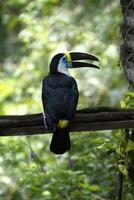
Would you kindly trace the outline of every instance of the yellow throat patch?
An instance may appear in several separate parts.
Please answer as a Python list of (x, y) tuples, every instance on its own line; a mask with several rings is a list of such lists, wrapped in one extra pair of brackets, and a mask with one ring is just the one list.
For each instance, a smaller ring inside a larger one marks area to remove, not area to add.
[(69, 123), (69, 121), (64, 119), (65, 120), (59, 120), (58, 125), (57, 123), (57, 127), (63, 129), (67, 127)]

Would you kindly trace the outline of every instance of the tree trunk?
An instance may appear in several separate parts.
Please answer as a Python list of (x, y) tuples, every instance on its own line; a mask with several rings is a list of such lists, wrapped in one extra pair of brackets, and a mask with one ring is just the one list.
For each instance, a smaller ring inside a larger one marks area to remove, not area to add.
[[(120, 57), (122, 62), (123, 68), (129, 82), (133, 89), (134, 89), (134, 0), (120, 0), (120, 2), (122, 10), (123, 18), (123, 22), (121, 26), (121, 30), (123, 39), (123, 43), (121, 46), (121, 50)], [(128, 174), (132, 181), (134, 182), (134, 158), (133, 160), (134, 155), (134, 151), (130, 151), (127, 156), (128, 156), (132, 159), (129, 159), (128, 168)], [(129, 137), (134, 143), (134, 128), (133, 130)], [(121, 195), (119, 195), (119, 198), (117, 199), (122, 199)], [(120, 192), (120, 194), (123, 193), (121, 192)], [(119, 194), (119, 192), (117, 193)]]
[(123, 18), (123, 22), (121, 26), (121, 30), (123, 39), (123, 43), (121, 46), (121, 53), (120, 55), (124, 71), (126, 75), (129, 82), (133, 87), (134, 89), (134, 1), (132, 0), (120, 0), (120, 2), (122, 10)]

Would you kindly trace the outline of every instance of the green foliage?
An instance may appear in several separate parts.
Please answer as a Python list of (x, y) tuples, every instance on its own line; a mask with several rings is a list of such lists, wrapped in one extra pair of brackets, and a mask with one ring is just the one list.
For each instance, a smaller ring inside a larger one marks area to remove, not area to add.
[[(125, 187), (124, 194), (125, 198), (128, 199), (132, 199), (134, 198), (134, 194), (131, 190), (131, 186), (132, 188), (133, 186), (132, 180), (134, 182), (133, 178), (134, 178), (132, 175), (133, 171), (134, 157), (134, 141), (133, 137), (134, 131), (133, 129), (128, 129), (124, 130), (116, 130), (112, 131), (112, 140), (110, 140), (110, 146), (109, 144), (109, 140), (108, 143), (106, 141), (106, 147), (108, 147), (108, 150), (114, 154), (114, 159), (116, 167), (117, 167), (125, 177), (126, 179), (126, 186), (128, 190), (127, 191), (128, 193), (126, 194), (126, 189)], [(124, 96), (124, 97), (121, 101), (121, 107), (126, 108), (133, 108), (134, 106), (134, 93), (132, 92), (127, 92)], [(131, 177), (131, 181), (130, 179)]]
[[(119, 27), (122, 18), (120, 12), (119, 1), (113, 0), (88, 0), (61, 1), (59, 0), (36, 0), (32, 1), (24, 0), (6, 0), (0, 2), (0, 81), (0, 115), (34, 113), (42, 111), (41, 96), (41, 83), (43, 76), (47, 74), (50, 58), (57, 52), (67, 50), (71, 50), (91, 52), (97, 54), (100, 58), (100, 65), (101, 69), (97, 71), (84, 69), (72, 70), (71, 73), (77, 81), (80, 93), (79, 107), (103, 105), (118, 106), (127, 87), (122, 71), (118, 65), (119, 59), (119, 46), (120, 42)], [(123, 131), (106, 131), (102, 132), (71, 134), (72, 148), (70, 152), (62, 156), (56, 156), (49, 152), (49, 145), (51, 136), (42, 135), (25, 137), (5, 137), (0, 139), (0, 174), (1, 178), (0, 183), (0, 199), (7, 200), (57, 200), (61, 199), (72, 200), (92, 200), (107, 199), (111, 200), (115, 199), (116, 187), (116, 172), (118, 167), (126, 176), (128, 162), (127, 157), (128, 153), (133, 149), (133, 140), (126, 141), (126, 137)], [(130, 200), (134, 198), (131, 184), (127, 180), (124, 195), (126, 200)], [(122, 107), (129, 107), (134, 105), (132, 99), (134, 93), (129, 93), (122, 102)]]

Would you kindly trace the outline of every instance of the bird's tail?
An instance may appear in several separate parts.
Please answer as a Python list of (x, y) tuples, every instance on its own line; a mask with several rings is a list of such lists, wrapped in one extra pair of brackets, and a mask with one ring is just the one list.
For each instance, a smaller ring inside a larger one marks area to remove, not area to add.
[(54, 153), (57, 154), (62, 154), (69, 150), (70, 148), (70, 139), (69, 132), (68, 128), (64, 128), (64, 129), (57, 128), (56, 131), (55, 133), (54, 131), (52, 138), (50, 146), (50, 150)]

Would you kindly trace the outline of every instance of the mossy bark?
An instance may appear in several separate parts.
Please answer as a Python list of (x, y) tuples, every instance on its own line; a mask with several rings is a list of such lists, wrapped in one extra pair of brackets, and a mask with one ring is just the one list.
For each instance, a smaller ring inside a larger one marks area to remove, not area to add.
[(124, 71), (130, 84), (131, 84), (134, 90), (134, 1), (132, 0), (120, 0), (121, 8), (122, 8), (123, 22), (121, 26), (121, 31), (123, 39), (123, 42), (121, 46), (121, 52), (120, 56), (122, 63)]

